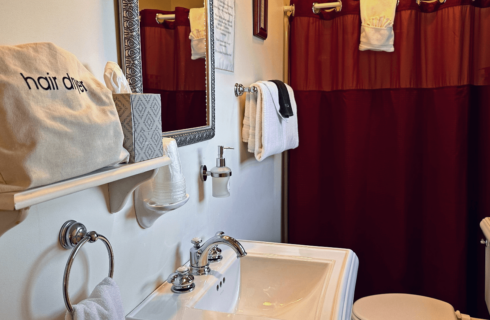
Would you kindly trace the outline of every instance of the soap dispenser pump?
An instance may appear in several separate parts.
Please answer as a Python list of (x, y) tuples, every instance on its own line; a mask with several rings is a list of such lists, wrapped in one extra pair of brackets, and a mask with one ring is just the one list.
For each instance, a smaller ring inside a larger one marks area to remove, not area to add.
[(212, 177), (212, 187), (213, 191), (212, 193), (213, 197), (229, 197), (231, 188), (230, 179), (232, 175), (232, 172), (230, 168), (226, 166), (226, 162), (224, 156), (224, 149), (234, 149), (228, 147), (218, 146), (218, 157), (216, 160), (216, 166), (209, 171), (205, 165), (201, 165), (201, 178), (204, 183), (207, 179), (207, 175)]

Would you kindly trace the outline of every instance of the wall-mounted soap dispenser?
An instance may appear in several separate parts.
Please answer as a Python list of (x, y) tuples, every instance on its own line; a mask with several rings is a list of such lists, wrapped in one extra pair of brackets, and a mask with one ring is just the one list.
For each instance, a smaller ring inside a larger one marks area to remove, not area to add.
[(213, 177), (212, 181), (213, 197), (229, 197), (231, 187), (230, 183), (230, 179), (232, 175), (232, 170), (228, 167), (226, 167), (226, 163), (223, 154), (225, 149), (234, 149), (229, 147), (218, 146), (218, 157), (216, 160), (216, 166), (209, 171), (205, 165), (201, 165), (201, 178), (204, 183), (207, 179), (207, 175)]

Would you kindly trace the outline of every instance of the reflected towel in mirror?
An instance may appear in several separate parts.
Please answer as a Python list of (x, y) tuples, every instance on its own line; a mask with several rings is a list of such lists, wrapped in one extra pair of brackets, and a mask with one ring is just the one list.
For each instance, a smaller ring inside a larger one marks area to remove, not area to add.
[(206, 17), (204, 8), (193, 8), (195, 9), (190, 9), (189, 13), (190, 27), (191, 31), (189, 37), (191, 41), (191, 48), (192, 52), (191, 59), (194, 60), (201, 59), (199, 58), (205, 59), (206, 55)]

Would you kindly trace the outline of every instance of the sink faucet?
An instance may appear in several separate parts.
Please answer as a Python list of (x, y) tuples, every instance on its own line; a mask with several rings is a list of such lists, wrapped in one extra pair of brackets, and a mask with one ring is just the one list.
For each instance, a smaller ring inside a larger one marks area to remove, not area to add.
[(226, 245), (233, 249), (237, 255), (237, 258), (241, 258), (246, 256), (247, 254), (243, 246), (235, 239), (231, 237), (224, 234), (224, 232), (217, 232), (216, 235), (208, 240), (202, 245), (202, 239), (198, 238), (194, 238), (190, 241), (195, 245), (190, 250), (190, 257), (191, 273), (195, 275), (204, 275), (210, 272), (208, 257), (210, 251), (215, 245), (220, 244)]

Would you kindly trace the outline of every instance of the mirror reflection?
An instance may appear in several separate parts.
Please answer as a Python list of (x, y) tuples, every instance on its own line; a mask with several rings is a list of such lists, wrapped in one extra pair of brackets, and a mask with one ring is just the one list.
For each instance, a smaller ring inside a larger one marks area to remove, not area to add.
[(206, 95), (206, 14), (204, 7), (203, 0), (139, 0), (140, 16), (141, 47), (143, 92), (161, 94), (162, 112), (162, 131), (167, 132), (205, 126), (209, 125), (208, 120), (208, 109)]

